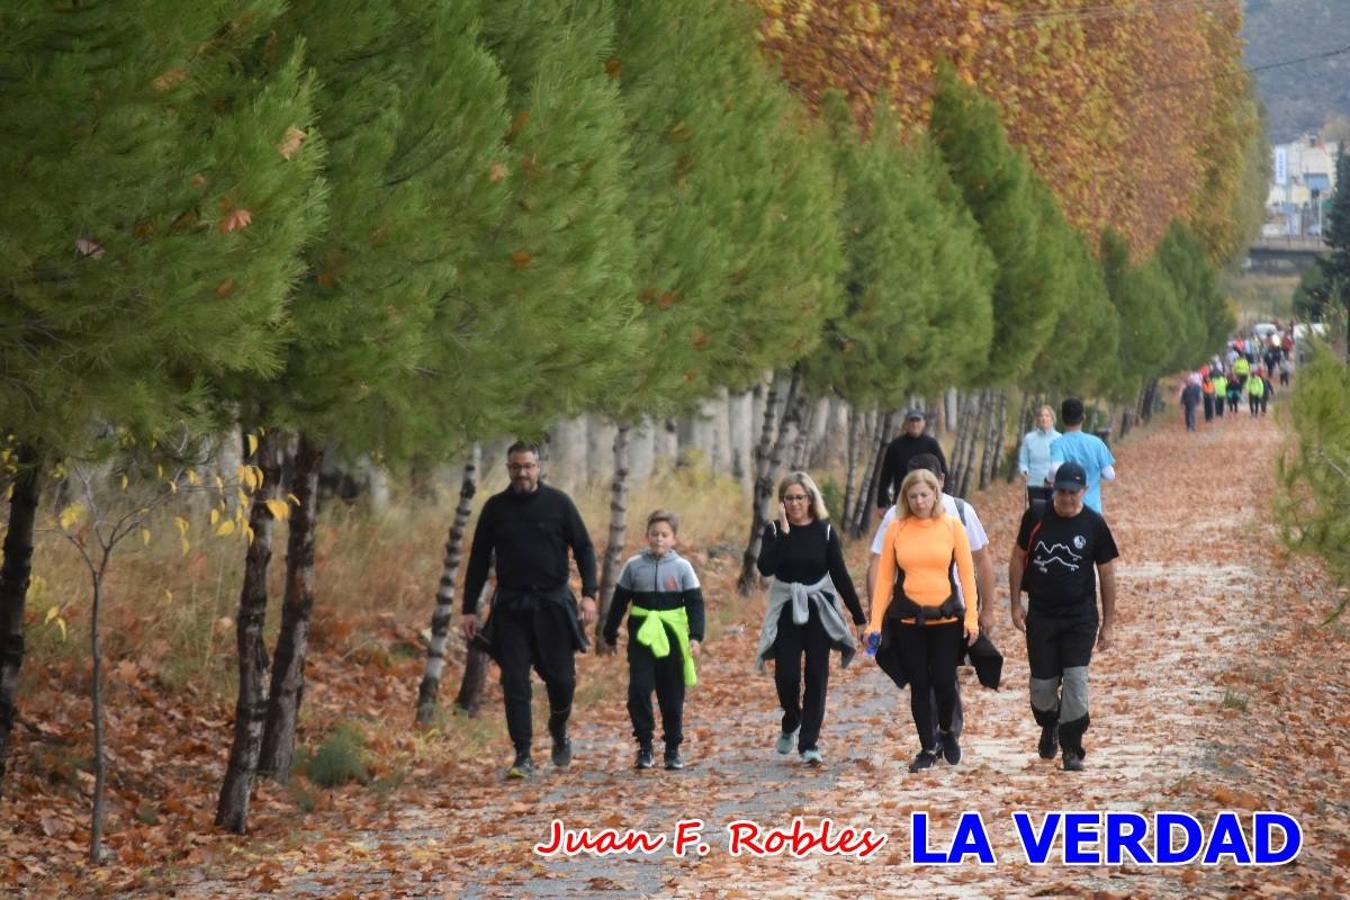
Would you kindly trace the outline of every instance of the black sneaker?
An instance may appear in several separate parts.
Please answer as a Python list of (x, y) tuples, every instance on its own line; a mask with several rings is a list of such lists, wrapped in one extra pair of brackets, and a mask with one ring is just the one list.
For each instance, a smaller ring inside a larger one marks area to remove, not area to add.
[(664, 768), (667, 770), (683, 770), (685, 763), (677, 748), (673, 750), (666, 750), (664, 756)]
[(1085, 767), (1084, 760), (1084, 756), (1071, 750), (1066, 749), (1063, 754), (1063, 769), (1066, 771), (1083, 771)]
[(532, 758), (529, 753), (517, 753), (515, 760), (511, 766), (507, 771), (505, 777), (510, 780), (525, 779), (532, 777), (535, 772), (535, 768)]
[(934, 766), (937, 760), (936, 756), (932, 751), (926, 750), (921, 750), (909, 765), (908, 771), (914, 773)]
[(941, 738), (942, 755), (948, 764), (955, 765), (959, 763), (962, 755), (957, 736), (951, 732), (943, 732)]
[(1043, 725), (1038, 747), (1038, 753), (1041, 759), (1052, 759), (1058, 754), (1058, 730), (1056, 724)]
[(654, 767), (654, 757), (652, 748), (644, 746), (639, 748), (635, 763), (635, 768), (639, 770), (650, 769)]
[(572, 759), (572, 745), (570, 739), (565, 735), (554, 737), (551, 755), (552, 764), (557, 768), (568, 768)]

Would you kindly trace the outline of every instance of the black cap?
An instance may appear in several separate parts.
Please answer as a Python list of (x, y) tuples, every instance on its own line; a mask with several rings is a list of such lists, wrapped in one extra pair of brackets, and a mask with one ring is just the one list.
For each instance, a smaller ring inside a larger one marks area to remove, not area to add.
[(1066, 462), (1057, 469), (1054, 478), (1053, 486), (1055, 490), (1063, 490), (1075, 492), (1086, 489), (1087, 485), (1086, 473), (1082, 465), (1075, 462)]
[(926, 414), (922, 409), (916, 408), (912, 408), (907, 411), (905, 418), (905, 422), (926, 419)]

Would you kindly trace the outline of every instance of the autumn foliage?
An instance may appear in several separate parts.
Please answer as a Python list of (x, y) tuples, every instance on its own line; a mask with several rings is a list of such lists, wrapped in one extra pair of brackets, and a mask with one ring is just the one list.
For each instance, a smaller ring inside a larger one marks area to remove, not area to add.
[(1246, 76), (1239, 66), (1241, 15), (1238, 2), (1179, 3), (1174, 0), (948, 0), (940, 3), (905, 0), (755, 0), (763, 12), (762, 43), (780, 59), (786, 78), (812, 106), (832, 87), (845, 92), (860, 122), (869, 123), (876, 98), (885, 92), (904, 123), (926, 124), (939, 59), (950, 59), (960, 76), (997, 102), (1013, 142), (1025, 150), (1035, 170), (1052, 188), (1073, 224), (1094, 235), (1110, 224), (1139, 252), (1151, 251), (1175, 217), (1188, 221), (1205, 236), (1215, 259), (1230, 257), (1245, 237), (1231, 220), (1241, 187), (1237, 161), (1250, 151), (1259, 127)]

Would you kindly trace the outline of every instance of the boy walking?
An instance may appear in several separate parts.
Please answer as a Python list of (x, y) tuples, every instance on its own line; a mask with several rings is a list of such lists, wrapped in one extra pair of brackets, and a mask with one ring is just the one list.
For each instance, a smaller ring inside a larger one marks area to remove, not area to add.
[(654, 720), (651, 696), (655, 691), (662, 718), (665, 768), (672, 771), (685, 767), (679, 749), (683, 739), (682, 718), (685, 689), (698, 683), (693, 659), (705, 634), (704, 604), (698, 579), (692, 565), (675, 550), (678, 520), (673, 512), (657, 509), (647, 518), (648, 549), (628, 559), (620, 575), (605, 626), (604, 637), (611, 646), (615, 645), (624, 612), (631, 601), (627, 651), (630, 673), (628, 708), (638, 746), (636, 769), (651, 769), (654, 764), (653, 748)]

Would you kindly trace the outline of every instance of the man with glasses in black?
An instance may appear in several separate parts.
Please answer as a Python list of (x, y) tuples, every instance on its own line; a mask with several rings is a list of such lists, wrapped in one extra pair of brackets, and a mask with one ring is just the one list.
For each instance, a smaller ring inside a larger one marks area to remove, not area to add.
[[(480, 631), (475, 603), (485, 584), (494, 553), (497, 584), (491, 607), (490, 635), (483, 634), (500, 669), (507, 724), (516, 755), (506, 777), (523, 778), (532, 775), (531, 667), (538, 671), (546, 685), (550, 709), (548, 728), (553, 741), (551, 759), (556, 768), (569, 766), (573, 750), (566, 731), (576, 684), (575, 653), (587, 647), (584, 626), (595, 623), (597, 612), (596, 557), (587, 529), (573, 501), (563, 492), (541, 483), (538, 446), (518, 441), (507, 450), (510, 487), (486, 500), (476, 527), (466, 573), (461, 633), (470, 640)], [(583, 596), (579, 607), (569, 587), (569, 547), (579, 569)]]

